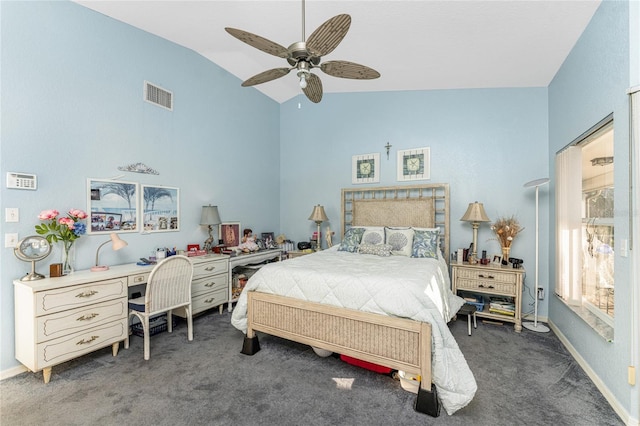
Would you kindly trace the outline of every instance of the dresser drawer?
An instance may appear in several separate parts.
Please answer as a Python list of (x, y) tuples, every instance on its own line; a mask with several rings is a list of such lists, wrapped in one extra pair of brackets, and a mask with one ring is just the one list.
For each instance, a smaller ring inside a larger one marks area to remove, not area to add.
[(58, 312), (104, 301), (127, 297), (127, 277), (124, 277), (115, 279), (95, 282), (87, 284), (44, 291), (36, 293), (35, 300), (35, 304), (36, 316)]
[(226, 259), (219, 259), (205, 262), (194, 263), (194, 268), (193, 279), (219, 274), (227, 272), (228, 267), (228, 263)]
[(223, 273), (225, 274), (221, 274), (208, 277), (199, 278), (192, 281), (192, 297), (194, 298), (204, 293), (221, 290), (227, 290), (228, 286), (228, 273)]
[(43, 316), (37, 318), (37, 341), (38, 343), (78, 332), (127, 317), (128, 313), (127, 306), (127, 298), (122, 298), (114, 300), (99, 303), (84, 307)]
[(124, 341), (128, 334), (127, 317), (101, 326), (97, 326), (87, 330), (38, 344), (36, 348), (37, 366), (37, 370), (69, 360), (107, 346), (120, 341)]
[(193, 315), (203, 311), (217, 306), (227, 302), (228, 300), (228, 292), (226, 288), (224, 289), (205, 294), (192, 298), (192, 305)]
[(465, 278), (475, 280), (480, 280), (490, 282), (495, 282), (515, 284), (517, 278), (514, 273), (507, 273), (496, 270), (488, 269), (484, 270), (474, 269), (456, 268), (457, 277), (463, 279)]

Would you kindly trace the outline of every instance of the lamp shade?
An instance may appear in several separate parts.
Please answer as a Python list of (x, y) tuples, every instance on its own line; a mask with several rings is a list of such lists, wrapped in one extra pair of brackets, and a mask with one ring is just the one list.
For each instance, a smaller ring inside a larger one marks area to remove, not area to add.
[(318, 204), (318, 205), (314, 206), (313, 210), (309, 218), (308, 219), (317, 222), (315, 223), (320, 223), (329, 220), (324, 210), (324, 207)]
[(483, 204), (476, 201), (475, 203), (470, 203), (467, 210), (463, 216), (460, 220), (470, 222), (489, 222), (491, 221), (488, 217), (484, 209)]
[(209, 205), (210, 206), (203, 206), (201, 216), (200, 225), (217, 225), (221, 223), (221, 221), (218, 210), (218, 207)]
[(112, 243), (112, 248), (115, 252), (127, 246), (128, 244), (127, 242), (121, 239), (120, 238), (117, 233), (111, 233), (110, 236)]

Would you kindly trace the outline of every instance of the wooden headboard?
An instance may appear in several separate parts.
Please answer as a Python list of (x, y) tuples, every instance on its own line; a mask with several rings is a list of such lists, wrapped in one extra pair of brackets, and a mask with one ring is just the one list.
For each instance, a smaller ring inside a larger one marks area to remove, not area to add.
[(347, 188), (342, 189), (341, 205), (342, 213), (341, 239), (347, 229), (354, 226), (396, 226), (400, 227), (409, 226), (429, 228), (440, 227), (440, 246), (446, 261), (449, 262), (449, 239), (450, 235), (449, 222), (450, 218), (449, 201), (449, 184), (426, 184), (422, 185), (383, 187)]

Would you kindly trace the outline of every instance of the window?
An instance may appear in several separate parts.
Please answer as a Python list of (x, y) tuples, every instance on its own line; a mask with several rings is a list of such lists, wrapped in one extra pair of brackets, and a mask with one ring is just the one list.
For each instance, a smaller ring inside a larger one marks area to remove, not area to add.
[(557, 212), (556, 219), (557, 270), (556, 293), (570, 305), (581, 306), (612, 327), (615, 309), (614, 296), (614, 225), (613, 221), (614, 203), (614, 136), (612, 119), (608, 118), (597, 125), (556, 156), (556, 180), (557, 184), (556, 199)]

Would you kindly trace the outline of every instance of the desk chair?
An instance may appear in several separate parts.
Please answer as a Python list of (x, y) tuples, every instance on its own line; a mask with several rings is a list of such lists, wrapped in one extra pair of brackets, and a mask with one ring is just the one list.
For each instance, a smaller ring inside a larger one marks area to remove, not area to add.
[[(172, 332), (172, 310), (184, 306), (188, 327), (188, 340), (193, 341), (191, 297), (191, 284), (193, 273), (193, 265), (190, 259), (184, 256), (177, 255), (167, 258), (156, 265), (151, 272), (147, 282), (144, 296), (129, 300), (129, 319), (135, 316), (139, 319), (142, 325), (144, 334), (144, 359), (148, 360), (150, 356), (149, 327), (149, 320), (152, 316), (167, 312), (167, 326), (168, 332)], [(124, 343), (124, 348), (129, 349), (129, 333)]]

